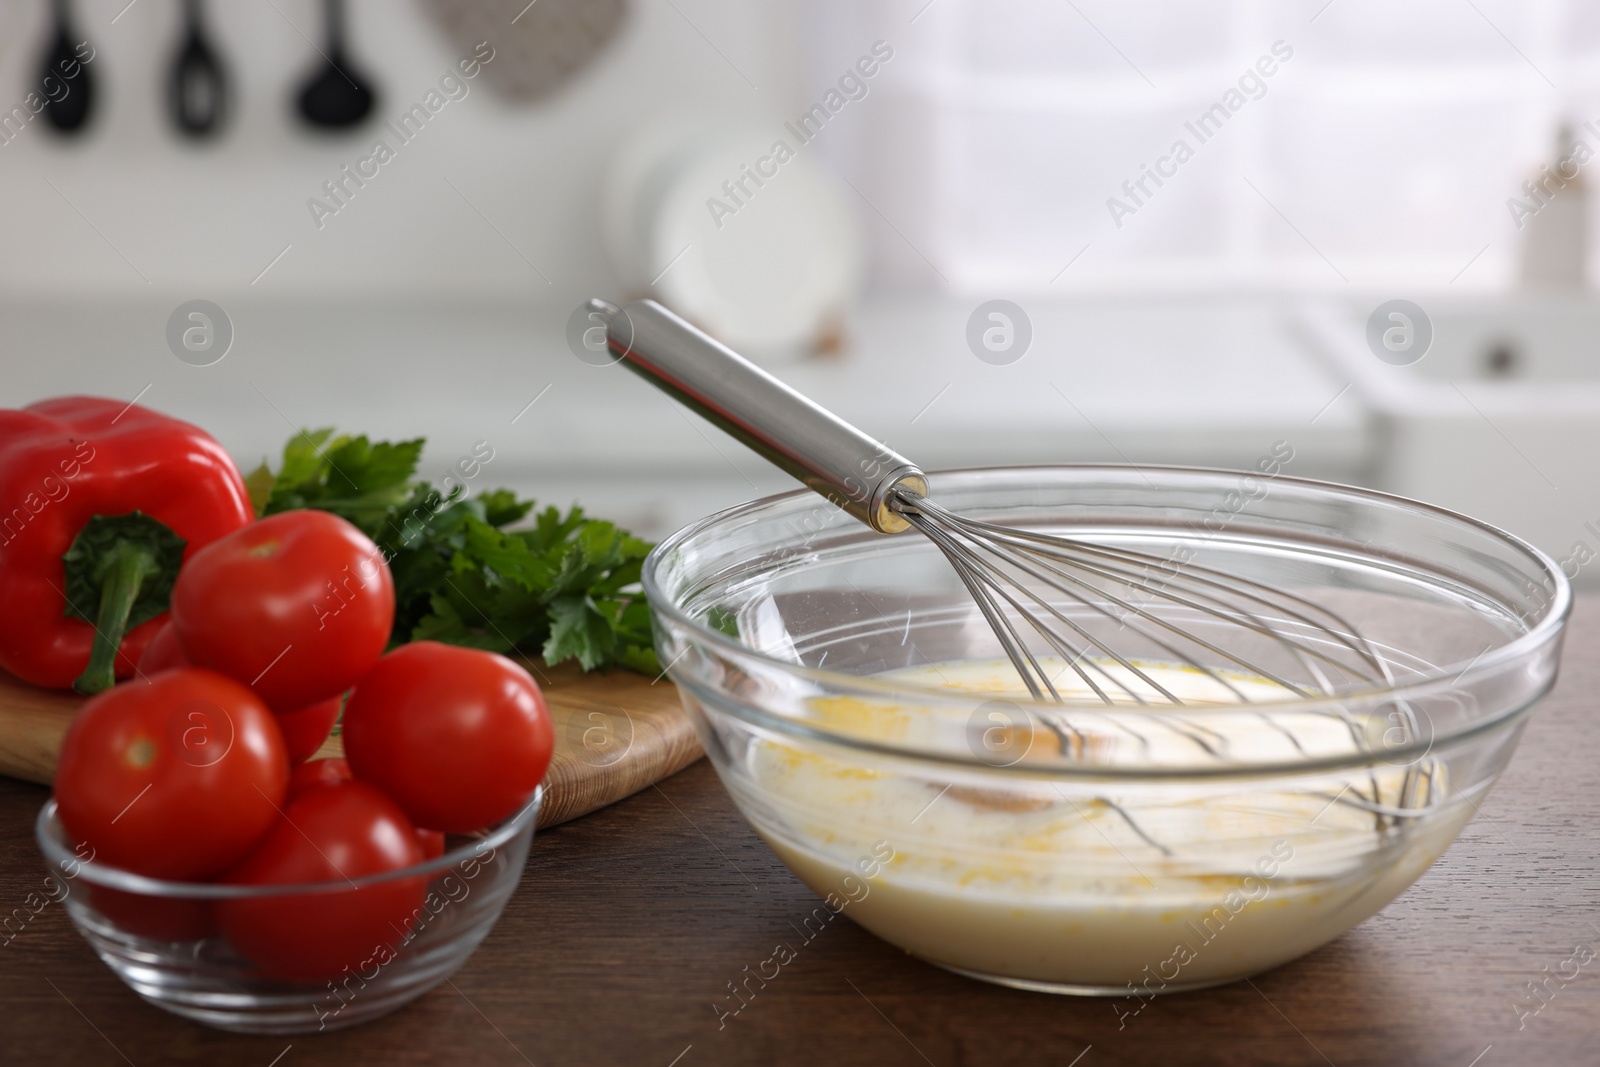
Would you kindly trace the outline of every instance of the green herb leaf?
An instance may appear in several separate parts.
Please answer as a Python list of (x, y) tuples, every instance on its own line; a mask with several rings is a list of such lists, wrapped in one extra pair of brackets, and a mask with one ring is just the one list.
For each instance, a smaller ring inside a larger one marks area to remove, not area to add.
[(364, 436), (338, 438), (326, 451), (328, 469), (325, 482), (326, 490), (337, 497), (356, 498), (398, 488), (405, 489), (409, 495), (409, 481), (415, 471), (424, 443), (422, 438), (396, 443), (382, 442), (372, 443)]
[(535, 505), (533, 501), (519, 501), (511, 490), (498, 489), (485, 492), (477, 498), (482, 509), (484, 522), (496, 527), (503, 527), (519, 521), (527, 515)]
[(550, 634), (543, 647), (542, 654), (548, 663), (555, 664), (569, 658), (577, 658), (584, 670), (590, 670), (611, 659), (615, 644), (615, 635), (610, 622), (586, 597), (564, 597), (550, 602), (552, 624)]
[(284, 451), (284, 462), (276, 477), (278, 482), (286, 489), (293, 489), (317, 480), (319, 473), (326, 469), (321, 446), (334, 434), (331, 427), (313, 431), (304, 431), (286, 444)]
[(314, 431), (305, 431), (290, 440), (284, 450), (283, 465), (273, 482), (263, 515), (309, 506), (341, 515), (371, 535), (376, 535), (395, 508), (410, 498), (417, 483), (411, 481), (424, 443), (422, 438), (396, 443), (372, 443), (364, 436), (335, 436), (331, 427)]
[(258, 517), (264, 514), (277, 479), (264, 460), (258, 467), (245, 477), (244, 481), (253, 511)]

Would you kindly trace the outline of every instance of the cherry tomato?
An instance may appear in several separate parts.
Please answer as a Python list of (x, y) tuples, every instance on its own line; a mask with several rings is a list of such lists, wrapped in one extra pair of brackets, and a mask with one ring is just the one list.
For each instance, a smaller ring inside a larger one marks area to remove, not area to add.
[(484, 651), (419, 640), (389, 653), (359, 682), (346, 704), (342, 737), (347, 759), (357, 778), (372, 782), (393, 798), (419, 826), (449, 832), (467, 832), (497, 823), (523, 806), (543, 777), (553, 754), (553, 730), (539, 687), (525, 670), (505, 657)]
[(342, 703), (342, 696), (336, 696), (328, 700), (293, 711), (274, 714), (283, 735), (288, 757), (291, 763), (297, 764), (315, 754), (326, 740), (338, 719)]
[[(276, 713), (277, 721), (283, 735), (290, 762), (295, 765), (315, 754), (332, 731), (342, 706), (342, 695), (293, 711)], [(175, 626), (170, 621), (164, 624), (147, 646), (139, 661), (138, 668), (141, 674), (147, 675), (174, 668), (193, 666), (180, 644)]]
[(301, 763), (292, 769), (287, 790), (288, 799), (292, 800), (309, 789), (320, 786), (341, 784), (353, 780), (353, 775), (347, 761), (340, 758), (322, 758)]
[(310, 788), (288, 803), (282, 816), (255, 851), (221, 880), (226, 884), (269, 885), (329, 882), (329, 891), (218, 901), (214, 909), (222, 932), (240, 953), (272, 977), (315, 981), (339, 976), (346, 967), (358, 973), (391, 959), (402, 943), (425, 898), (426, 878), (408, 877), (350, 889), (346, 880), (403, 869), (423, 861), (414, 826), (394, 803), (368, 783), (352, 781)]
[(435, 859), (444, 854), (446, 843), (445, 834), (439, 831), (417, 828), (416, 834), (425, 861)]
[[(338, 718), (342, 703), (342, 695), (292, 711), (275, 713), (283, 737), (290, 762), (297, 764), (315, 754), (329, 735)], [(173, 668), (194, 666), (183, 650), (173, 623), (168, 621), (157, 633), (147, 646), (139, 661), (139, 672), (146, 675)]]
[(183, 649), (193, 661), (248, 683), (277, 711), (298, 709), (339, 695), (376, 663), (390, 638), (395, 604), (393, 580), (380, 549), (355, 526), (331, 513), (301, 509), (267, 517), (207, 545), (185, 563), (172, 592), (172, 615)]
[(169, 620), (165, 622), (146, 646), (138, 661), (138, 673), (146, 676), (170, 669), (194, 665), (183, 652), (174, 624)]
[(153, 896), (129, 892), (102, 885), (87, 885), (93, 906), (121, 931), (154, 940), (168, 942), (196, 941), (217, 934), (217, 927), (209, 902), (204, 900)]
[(126, 682), (89, 700), (74, 720), (62, 745), (54, 786), (62, 824), (73, 837), (94, 847), (98, 860), (150, 877), (181, 880), (204, 878), (219, 873), (238, 861), (273, 824), (287, 788), (288, 764), (281, 733), (266, 706), (244, 685), (211, 671), (189, 667)]

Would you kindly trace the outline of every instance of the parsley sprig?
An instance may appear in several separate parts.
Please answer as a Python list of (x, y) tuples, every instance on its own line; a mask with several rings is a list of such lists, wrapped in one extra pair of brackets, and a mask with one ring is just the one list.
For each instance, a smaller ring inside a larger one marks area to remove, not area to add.
[(648, 674), (660, 671), (652, 645), (647, 605), (638, 587), (642, 562), (652, 545), (607, 521), (589, 518), (576, 506), (565, 513), (552, 506), (535, 513), (536, 504), (502, 488), (470, 494), (458, 487), (447, 494), (414, 477), (425, 439), (373, 443), (364, 436), (337, 435), (331, 428), (304, 432), (289, 441), (276, 474), (264, 463), (245, 479), (259, 516), (300, 508), (315, 508), (341, 515), (372, 537), (387, 558), (396, 586), (396, 617), (390, 646), (426, 639), (503, 652), (515, 650), (541, 655), (552, 664), (575, 658), (585, 671), (620, 664)]

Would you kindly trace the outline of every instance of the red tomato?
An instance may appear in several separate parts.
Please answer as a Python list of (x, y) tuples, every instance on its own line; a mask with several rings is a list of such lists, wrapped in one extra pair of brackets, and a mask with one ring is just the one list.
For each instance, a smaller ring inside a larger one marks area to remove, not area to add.
[(250, 684), (274, 710), (295, 710), (341, 694), (378, 661), (390, 637), (395, 607), (393, 580), (379, 548), (354, 525), (325, 511), (299, 510), (269, 516), (207, 545), (185, 563), (172, 593), (172, 617), (185, 653), (195, 662)]
[(300, 763), (316, 753), (328, 737), (341, 712), (342, 696), (335, 696), (328, 700), (293, 711), (276, 713), (275, 717), (283, 734), (288, 757), (291, 763)]
[(420, 640), (391, 652), (359, 682), (347, 703), (342, 737), (347, 759), (357, 778), (379, 785), (419, 826), (449, 832), (469, 832), (501, 821), (523, 805), (543, 778), (553, 752), (553, 729), (538, 686), (524, 668), (494, 653)]
[[(342, 704), (342, 695), (293, 711), (276, 713), (277, 722), (283, 735), (290, 763), (299, 763), (314, 754), (328, 737), (338, 717)], [(182, 650), (174, 623), (168, 621), (157, 633), (147, 646), (139, 661), (138, 671), (145, 676), (172, 668), (194, 666)]]
[(114, 889), (103, 885), (87, 885), (94, 908), (121, 931), (154, 940), (168, 942), (196, 941), (217, 934), (217, 929), (210, 903), (204, 900), (151, 896)]
[(444, 854), (446, 843), (445, 834), (439, 831), (417, 828), (416, 833), (425, 861), (436, 859)]
[(205, 878), (234, 865), (273, 823), (286, 792), (288, 767), (282, 736), (270, 712), (246, 686), (211, 671), (191, 668), (169, 671), (119, 685), (89, 700), (74, 720), (62, 745), (54, 786), (62, 824), (73, 837), (94, 847), (98, 860), (145, 876), (180, 880)]
[(170, 620), (165, 622), (146, 646), (138, 661), (138, 673), (146, 676), (170, 669), (193, 665), (184, 653), (174, 625)]
[(316, 981), (337, 976), (347, 967), (358, 973), (394, 957), (424, 901), (427, 879), (413, 876), (351, 890), (345, 880), (403, 869), (423, 861), (414, 828), (400, 809), (377, 789), (365, 783), (352, 781), (308, 789), (288, 804), (282, 816), (256, 850), (221, 880), (228, 884), (267, 885), (331, 882), (330, 891), (218, 901), (214, 907), (220, 928), (234, 947), (271, 977)]
[(352, 780), (353, 776), (347, 761), (340, 758), (322, 758), (301, 763), (292, 769), (287, 792), (291, 801), (306, 791), (317, 786), (341, 784)]

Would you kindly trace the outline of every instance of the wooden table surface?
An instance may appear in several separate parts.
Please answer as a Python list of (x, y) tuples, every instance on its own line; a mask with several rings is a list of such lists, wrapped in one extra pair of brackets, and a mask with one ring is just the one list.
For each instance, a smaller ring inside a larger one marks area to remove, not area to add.
[[(0, 950), (0, 1064), (203, 1064), (296, 1067), (318, 1064), (615, 1064), (696, 1067), (706, 1064), (1047, 1064), (1088, 1067), (1110, 1064), (1437, 1064), (1452, 1067), (1600, 1063), (1600, 957), (1592, 957), (1565, 985), (1552, 977), (1540, 1012), (1520, 1019), (1514, 1003), (1532, 1004), (1526, 985), (1558, 973), (1580, 945), (1600, 951), (1600, 732), (1592, 695), (1600, 686), (1600, 597), (1580, 601), (1557, 691), (1539, 708), (1508, 772), (1455, 845), (1415, 887), (1379, 915), (1328, 946), (1249, 983), (1157, 999), (1122, 1029), (1110, 1002), (1017, 992), (964, 979), (914, 960), (844, 920), (824, 928), (735, 1018), (717, 1019), (727, 984), (772, 954), (816, 901), (745, 826), (704, 761), (625, 802), (537, 836), (522, 885), (489, 939), (451, 981), (388, 1018), (340, 1033), (283, 1038), (234, 1036), (206, 1029), (145, 1005), (98, 962), (59, 906), (49, 905)], [(30, 830), (45, 789), (0, 779), (0, 912), (21, 904), (44, 876)]]

